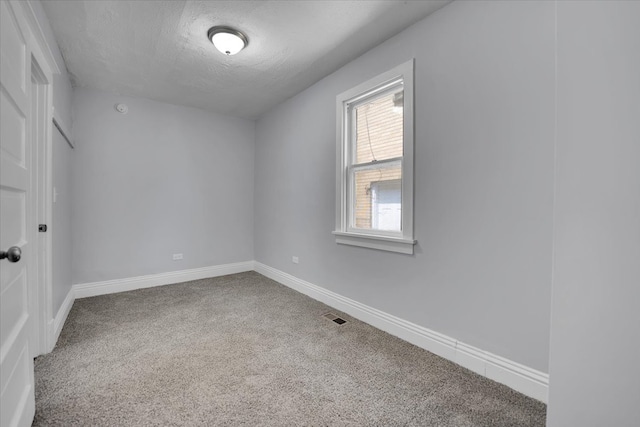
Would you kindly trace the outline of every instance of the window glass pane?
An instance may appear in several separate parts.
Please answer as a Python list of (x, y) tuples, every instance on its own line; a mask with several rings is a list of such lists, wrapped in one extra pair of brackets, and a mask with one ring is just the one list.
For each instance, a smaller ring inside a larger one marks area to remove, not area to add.
[(403, 90), (399, 91), (363, 104), (355, 108), (356, 134), (355, 163), (365, 163), (403, 156)]
[(402, 209), (401, 166), (394, 165), (387, 167), (357, 171), (353, 173), (354, 190), (355, 192), (352, 201), (354, 205), (352, 220), (353, 228), (393, 231), (401, 231), (401, 217)]

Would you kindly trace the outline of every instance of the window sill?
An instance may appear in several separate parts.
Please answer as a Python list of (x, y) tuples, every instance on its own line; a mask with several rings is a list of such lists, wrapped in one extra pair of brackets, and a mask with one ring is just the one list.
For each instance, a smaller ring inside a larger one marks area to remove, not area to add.
[(380, 250), (406, 254), (413, 254), (414, 246), (418, 241), (415, 240), (391, 237), (379, 236), (339, 231), (333, 231), (332, 234), (334, 234), (336, 239), (336, 243)]

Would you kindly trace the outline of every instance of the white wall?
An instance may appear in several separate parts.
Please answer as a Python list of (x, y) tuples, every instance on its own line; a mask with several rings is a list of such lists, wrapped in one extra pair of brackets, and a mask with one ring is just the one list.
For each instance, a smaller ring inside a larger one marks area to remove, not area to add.
[(548, 417), (548, 426), (636, 426), (640, 424), (640, 91), (640, 2), (558, 2), (558, 133), (557, 146), (554, 279), (550, 363), (550, 399)]
[[(548, 372), (552, 226), (554, 117), (554, 4), (550, 2), (454, 2), (374, 49), (273, 110), (259, 120), (256, 128), (255, 217), (255, 260), (355, 300), (536, 369)], [(415, 256), (337, 245), (331, 232), (334, 228), (335, 180), (335, 95), (415, 56), (415, 231), (418, 242)], [(292, 255), (300, 256), (300, 265), (291, 264)]]
[[(74, 136), (77, 142), (73, 200), (74, 235), (73, 244), (73, 283), (85, 283), (253, 260), (253, 186), (255, 125), (253, 121), (218, 115), (201, 110), (85, 89), (75, 89), (73, 98), (74, 120)], [(127, 103), (130, 112), (123, 116), (113, 108), (116, 103)], [(184, 253), (183, 261), (172, 261), (173, 253)]]

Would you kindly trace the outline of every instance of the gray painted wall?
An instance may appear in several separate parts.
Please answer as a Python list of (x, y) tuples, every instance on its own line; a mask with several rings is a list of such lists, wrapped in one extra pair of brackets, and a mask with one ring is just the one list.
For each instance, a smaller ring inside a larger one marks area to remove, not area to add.
[(558, 135), (557, 146), (554, 279), (550, 363), (551, 380), (548, 425), (552, 427), (569, 426), (638, 426), (640, 420), (640, 276), (640, 2), (558, 2)]
[[(57, 188), (60, 195), (57, 202), (53, 207), (53, 224), (49, 223), (53, 248), (52, 258), (53, 266), (52, 291), (53, 316), (56, 315), (72, 286), (71, 273), (72, 252), (71, 248), (72, 242), (71, 211), (71, 177), (73, 164), (72, 160), (73, 152), (61, 136), (58, 130), (53, 127), (53, 186)], [(41, 3), (39, 0), (30, 0), (31, 4), (38, 22), (61, 73), (53, 75), (53, 103), (56, 117), (63, 122), (67, 132), (71, 132), (72, 123), (71, 106), (73, 92), (69, 76), (62, 56)]]
[[(554, 4), (550, 2), (454, 2), (374, 49), (268, 113), (258, 121), (256, 130), (255, 213), (255, 260), (355, 300), (544, 372), (548, 370), (551, 267), (554, 137)], [(418, 243), (415, 256), (337, 245), (333, 237), (335, 196), (335, 95), (407, 60), (415, 56), (415, 232)], [(292, 254), (300, 257), (300, 264), (291, 263)]]
[[(218, 115), (201, 110), (84, 89), (75, 89), (73, 98), (74, 118), (74, 135), (77, 142), (73, 202), (74, 231), (73, 242), (73, 283), (85, 283), (253, 260), (253, 201), (255, 126), (253, 121)], [(123, 102), (129, 106), (129, 114), (123, 115), (115, 111), (114, 105)], [(172, 261), (172, 253), (184, 253), (183, 261)]]

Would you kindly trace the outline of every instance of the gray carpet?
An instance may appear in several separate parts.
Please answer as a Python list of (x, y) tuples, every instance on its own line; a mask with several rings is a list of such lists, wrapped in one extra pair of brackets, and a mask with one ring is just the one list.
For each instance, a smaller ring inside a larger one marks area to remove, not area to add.
[(345, 315), (346, 323), (340, 326), (322, 317), (331, 308), (253, 272), (78, 300), (72, 308), (54, 352), (35, 359), (36, 407), (35, 425), (131, 426), (135, 425), (368, 426), (543, 426), (547, 406)]

